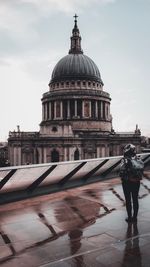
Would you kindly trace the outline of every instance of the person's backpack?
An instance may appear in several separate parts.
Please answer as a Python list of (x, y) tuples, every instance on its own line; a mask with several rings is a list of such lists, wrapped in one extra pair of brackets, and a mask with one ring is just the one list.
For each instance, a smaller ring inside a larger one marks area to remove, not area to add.
[(120, 177), (124, 180), (137, 181), (141, 180), (143, 175), (144, 165), (143, 161), (140, 158), (136, 157), (134, 158), (123, 158), (121, 163), (120, 170), (120, 174), (119, 172)]

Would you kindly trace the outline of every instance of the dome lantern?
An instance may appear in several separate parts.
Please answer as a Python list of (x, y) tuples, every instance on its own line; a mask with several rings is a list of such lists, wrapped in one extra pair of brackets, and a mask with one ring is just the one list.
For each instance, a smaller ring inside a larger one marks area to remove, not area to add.
[(77, 24), (77, 17), (79, 17), (75, 14), (74, 18), (76, 19), (74, 21), (75, 23), (74, 27), (72, 31), (71, 42), (71, 47), (69, 51), (69, 54), (83, 54), (83, 52), (81, 48), (81, 38), (79, 30)]

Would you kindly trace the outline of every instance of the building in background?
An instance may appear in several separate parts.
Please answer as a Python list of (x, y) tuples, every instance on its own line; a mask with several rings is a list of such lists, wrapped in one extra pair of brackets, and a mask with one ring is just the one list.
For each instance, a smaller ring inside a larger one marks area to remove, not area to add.
[(77, 22), (77, 16), (75, 15), (74, 27), (72, 31), (71, 42), (69, 53), (61, 59), (54, 68), (49, 85), (49, 91), (43, 94), (42, 101), (42, 119), (39, 132), (21, 132), (18, 125), (18, 130), (9, 133), (8, 143), (9, 159), (10, 165), (34, 164), (61, 161), (67, 161), (100, 157), (121, 155), (123, 146), (128, 143), (133, 143), (136, 147), (138, 152), (140, 152), (141, 134), (137, 126), (134, 132), (118, 133), (115, 132), (112, 125), (112, 117), (110, 111), (110, 105), (111, 99), (109, 93), (104, 90), (104, 85), (98, 68), (91, 58), (85, 55), (81, 47), (81, 38)]
[(8, 166), (8, 147), (7, 142), (0, 142), (0, 167), (4, 167)]

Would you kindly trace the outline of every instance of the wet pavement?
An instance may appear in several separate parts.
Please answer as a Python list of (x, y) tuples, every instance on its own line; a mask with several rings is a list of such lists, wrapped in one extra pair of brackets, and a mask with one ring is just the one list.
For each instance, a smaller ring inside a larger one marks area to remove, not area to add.
[(4, 267), (35, 267), (39, 266), (46, 267), (125, 267), (150, 267), (150, 174), (147, 172), (147, 177), (143, 178), (140, 189), (139, 200), (140, 207), (138, 220), (138, 224), (128, 224), (125, 222), (126, 214), (124, 198), (119, 178), (114, 179), (92, 184), (78, 188), (67, 190), (63, 192), (47, 195), (26, 200), (3, 205), (0, 206), (0, 266)]

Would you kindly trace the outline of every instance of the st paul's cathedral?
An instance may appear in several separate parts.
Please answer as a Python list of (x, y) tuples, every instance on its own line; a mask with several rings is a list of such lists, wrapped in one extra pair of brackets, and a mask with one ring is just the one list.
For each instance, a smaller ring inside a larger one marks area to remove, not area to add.
[(110, 112), (110, 108), (111, 98), (108, 92), (105, 91), (103, 82), (98, 68), (91, 58), (85, 55), (82, 49), (80, 32), (77, 23), (77, 17), (75, 14), (74, 27), (72, 31), (70, 50), (68, 54), (59, 60), (53, 70), (49, 84), (49, 90), (42, 95), (42, 119), (39, 131), (35, 132), (22, 132), (19, 128), (15, 131), (9, 132), (8, 144), (9, 164), (14, 165), (37, 164), (60, 161), (64, 161), (121, 155), (124, 145), (128, 143), (133, 143), (136, 147), (138, 152), (140, 152), (141, 135), (138, 127), (132, 132), (116, 133), (112, 125), (112, 116)]

